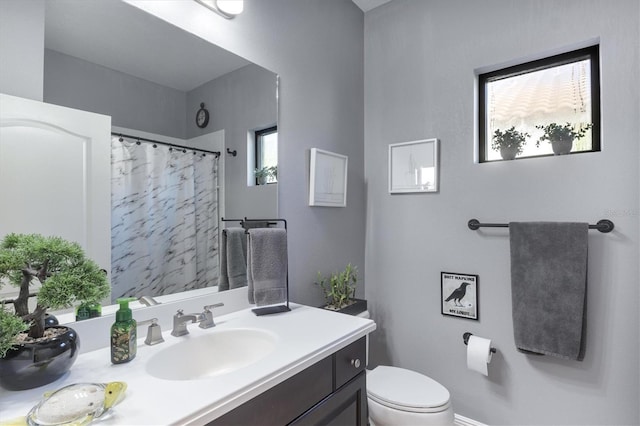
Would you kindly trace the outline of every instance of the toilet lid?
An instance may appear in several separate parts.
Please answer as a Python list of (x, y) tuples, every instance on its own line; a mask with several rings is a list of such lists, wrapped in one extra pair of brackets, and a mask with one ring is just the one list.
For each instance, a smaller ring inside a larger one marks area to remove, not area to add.
[(419, 373), (402, 368), (386, 366), (379, 366), (367, 373), (367, 390), (368, 396), (383, 405), (407, 411), (428, 412), (444, 410), (449, 403), (450, 395), (447, 389), (436, 381)]

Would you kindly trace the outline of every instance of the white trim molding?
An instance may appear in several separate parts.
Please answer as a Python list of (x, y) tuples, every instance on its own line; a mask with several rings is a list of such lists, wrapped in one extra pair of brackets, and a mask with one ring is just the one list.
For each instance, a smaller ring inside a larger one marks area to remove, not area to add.
[(457, 426), (487, 426), (487, 425), (469, 418), (462, 416), (458, 414), (454, 414), (454, 425)]

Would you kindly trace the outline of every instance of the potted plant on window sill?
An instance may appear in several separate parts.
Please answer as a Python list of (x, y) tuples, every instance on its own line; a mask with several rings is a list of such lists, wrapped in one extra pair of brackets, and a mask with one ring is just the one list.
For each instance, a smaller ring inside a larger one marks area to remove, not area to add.
[(522, 149), (526, 142), (526, 138), (530, 136), (527, 132), (520, 132), (515, 129), (515, 125), (503, 132), (499, 129), (496, 129), (492, 138), (492, 149), (500, 152), (501, 156), (504, 160), (512, 160), (524, 150)]
[(593, 127), (593, 123), (588, 123), (584, 125), (580, 125), (577, 129), (570, 123), (568, 122), (562, 126), (556, 123), (551, 123), (547, 125), (536, 125), (536, 128), (544, 131), (544, 133), (535, 144), (538, 148), (541, 141), (547, 140), (552, 145), (552, 149), (555, 155), (562, 155), (570, 153), (572, 149), (574, 140), (578, 140), (584, 137), (587, 131)]
[(277, 179), (277, 166), (266, 166), (259, 169), (255, 169), (254, 173), (258, 184), (263, 185), (269, 183), (270, 181), (275, 182)]
[[(2, 301), (0, 309), (0, 385), (10, 390), (23, 390), (45, 385), (59, 378), (71, 367), (78, 355), (79, 341), (77, 334), (72, 328), (45, 321), (47, 310), (71, 307), (74, 302), (97, 304), (109, 294), (110, 287), (105, 274), (96, 263), (86, 257), (83, 250), (78, 244), (67, 241), (59, 237), (47, 237), (37, 234), (9, 234), (0, 241), (0, 285), (7, 282), (20, 288), (19, 295), (15, 299)], [(37, 294), (30, 294), (30, 285), (38, 281), (41, 285)], [(28, 300), (37, 295), (37, 305), (30, 312)], [(13, 304), (13, 310), (6, 309), (8, 304)]]
[(355, 293), (357, 282), (357, 267), (353, 266), (349, 263), (343, 271), (338, 273), (333, 273), (327, 278), (323, 277), (319, 271), (316, 283), (323, 291), (326, 303), (322, 308), (338, 312), (352, 315), (356, 315), (367, 310), (367, 301), (362, 299), (355, 298)]

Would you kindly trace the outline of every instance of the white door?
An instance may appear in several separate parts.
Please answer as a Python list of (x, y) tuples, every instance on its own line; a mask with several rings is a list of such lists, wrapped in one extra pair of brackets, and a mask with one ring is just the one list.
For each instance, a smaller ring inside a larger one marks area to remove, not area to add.
[(110, 272), (111, 267), (110, 244), (110, 141), (111, 117), (2, 94), (0, 94), (0, 239), (9, 233), (35, 233), (58, 236), (79, 243), (98, 265)]

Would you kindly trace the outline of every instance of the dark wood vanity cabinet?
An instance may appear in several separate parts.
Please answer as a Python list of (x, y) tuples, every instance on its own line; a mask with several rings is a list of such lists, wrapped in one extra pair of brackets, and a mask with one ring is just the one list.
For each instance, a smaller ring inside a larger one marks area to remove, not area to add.
[(226, 414), (212, 421), (209, 425), (272, 425), (276, 426), (289, 425), (316, 425), (365, 426), (367, 422), (367, 405), (365, 365), (366, 357), (366, 338), (364, 337), (331, 355)]

